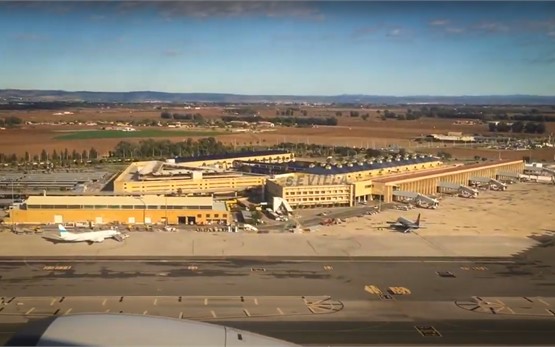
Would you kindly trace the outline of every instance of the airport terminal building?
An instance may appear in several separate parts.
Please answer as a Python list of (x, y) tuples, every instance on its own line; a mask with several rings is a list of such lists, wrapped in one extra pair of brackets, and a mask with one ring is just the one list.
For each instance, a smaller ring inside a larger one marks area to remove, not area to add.
[(214, 201), (212, 197), (172, 197), (152, 195), (139, 196), (141, 197), (127, 196), (31, 196), (23, 203), (10, 210), (10, 214), (6, 223), (37, 224), (69, 223), (104, 224), (116, 223), (129, 224), (229, 224), (232, 218), (224, 202)]
[(162, 194), (181, 193), (185, 194), (196, 193), (230, 193), (263, 186), (266, 179), (265, 175), (237, 172), (215, 167), (193, 167), (157, 161), (133, 162), (114, 180), (114, 194)]
[(429, 155), (414, 155), (394, 159), (342, 164), (327, 164), (311, 168), (305, 172), (277, 175), (267, 181), (265, 190), (268, 201), (278, 198), (284, 199), (294, 208), (353, 206), (358, 203), (374, 200), (379, 200), (388, 203), (409, 197), (413, 198), (417, 197), (431, 204), (438, 203), (432, 196), (438, 193), (463, 189), (474, 190), (468, 186), (476, 184), (495, 184), (502, 188), (504, 184), (499, 179), (517, 179), (524, 168), (524, 161), (505, 160), (464, 165), (446, 165), (437, 158)]

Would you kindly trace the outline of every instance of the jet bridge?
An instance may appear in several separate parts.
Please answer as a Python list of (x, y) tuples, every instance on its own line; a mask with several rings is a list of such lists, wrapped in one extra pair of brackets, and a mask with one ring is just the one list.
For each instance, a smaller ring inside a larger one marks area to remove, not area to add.
[(458, 196), (466, 198), (475, 198), (479, 195), (479, 191), (468, 186), (455, 183), (447, 182), (439, 182), (438, 187), (438, 191), (453, 191), (457, 192)]
[(515, 183), (519, 181), (519, 174), (514, 172), (500, 171), (499, 171), (497, 175), (496, 175), (498, 180), (504, 183)]
[(493, 190), (505, 190), (507, 189), (507, 185), (499, 181), (499, 180), (487, 177), (482, 177), (476, 176), (478, 177), (470, 177), (469, 181), (476, 184), (477, 186), (482, 187), (486, 187)]
[(413, 203), (417, 206), (423, 208), (430, 208), (434, 209), (438, 207), (439, 202), (438, 200), (419, 193), (407, 191), (393, 191), (392, 196), (393, 194), (394, 200), (399, 201)]

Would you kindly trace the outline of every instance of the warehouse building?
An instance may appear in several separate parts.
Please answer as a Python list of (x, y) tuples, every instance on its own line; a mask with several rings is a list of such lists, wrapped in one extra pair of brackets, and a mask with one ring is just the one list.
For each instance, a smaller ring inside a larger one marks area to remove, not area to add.
[(212, 223), (229, 224), (232, 215), (227, 210), (225, 203), (216, 201), (211, 197), (172, 197), (152, 195), (146, 195), (141, 197), (127, 196), (31, 196), (23, 203), (10, 210), (6, 223), (37, 224), (64, 223), (83, 223), (106, 224), (112, 223), (133, 224), (201, 224)]
[(131, 163), (114, 181), (114, 193), (119, 194), (163, 194), (174, 193), (178, 194), (205, 193), (227, 194), (263, 186), (266, 179), (266, 175), (244, 173), (215, 168), (208, 168), (192, 167), (167, 163), (160, 161), (147, 161)]

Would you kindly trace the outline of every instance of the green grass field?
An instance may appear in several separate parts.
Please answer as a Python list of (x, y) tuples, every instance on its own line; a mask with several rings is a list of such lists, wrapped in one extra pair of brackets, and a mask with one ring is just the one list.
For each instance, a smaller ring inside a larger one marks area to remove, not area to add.
[(127, 132), (116, 130), (104, 130), (82, 131), (78, 131), (58, 136), (54, 139), (61, 140), (84, 140), (91, 139), (114, 138), (140, 138), (163, 137), (185, 137), (200, 136), (205, 137), (221, 135), (226, 133), (215, 131), (172, 131), (153, 129), (148, 129), (146, 130), (140, 130)]

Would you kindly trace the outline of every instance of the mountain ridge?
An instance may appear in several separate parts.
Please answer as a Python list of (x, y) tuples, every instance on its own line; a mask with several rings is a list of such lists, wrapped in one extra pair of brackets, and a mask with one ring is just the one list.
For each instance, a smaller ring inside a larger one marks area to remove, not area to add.
[(515, 105), (519, 104), (536, 105), (555, 105), (555, 96), (530, 95), (526, 94), (496, 95), (463, 95), (445, 96), (423, 95), (394, 96), (382, 95), (352, 94), (345, 94), (321, 96), (317, 95), (255, 95), (228, 93), (178, 93), (150, 91), (108, 92), (85, 91), (45, 90), (0, 89), (0, 101), (55, 102), (85, 102), (128, 103), (144, 103), (148, 102), (171, 103), (201, 102), (212, 103), (321, 103), (325, 104), (338, 103), (373, 104), (500, 104)]

